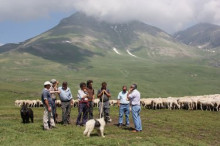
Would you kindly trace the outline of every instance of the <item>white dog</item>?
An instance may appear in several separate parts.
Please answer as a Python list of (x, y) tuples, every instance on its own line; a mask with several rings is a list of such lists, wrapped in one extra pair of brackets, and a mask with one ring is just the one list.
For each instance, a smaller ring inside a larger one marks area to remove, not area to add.
[(94, 128), (96, 128), (98, 131), (99, 135), (102, 135), (100, 136), (105, 137), (104, 134), (104, 129), (107, 122), (107, 120), (103, 117), (99, 119), (91, 119), (88, 121), (87, 121), (85, 126), (86, 126), (85, 130), (83, 134), (86, 136), (90, 137), (90, 135)]

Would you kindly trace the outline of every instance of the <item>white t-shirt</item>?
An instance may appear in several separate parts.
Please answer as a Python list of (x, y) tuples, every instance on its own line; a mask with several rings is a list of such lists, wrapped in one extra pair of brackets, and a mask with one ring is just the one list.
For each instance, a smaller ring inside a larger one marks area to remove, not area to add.
[[(88, 95), (82, 90), (78, 90), (78, 95), (77, 93), (78, 100), (82, 100), (84, 96)], [(87, 99), (89, 98), (84, 98), (85, 101), (89, 100)]]

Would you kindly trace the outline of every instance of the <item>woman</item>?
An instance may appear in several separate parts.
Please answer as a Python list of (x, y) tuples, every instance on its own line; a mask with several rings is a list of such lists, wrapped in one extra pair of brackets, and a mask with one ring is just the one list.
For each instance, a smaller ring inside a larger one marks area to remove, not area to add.
[[(86, 88), (86, 84), (82, 82), (81, 84), (80, 82), (80, 88), (82, 89), (78, 90), (78, 95), (77, 95), (79, 102), (78, 111), (78, 115), (76, 123), (77, 127), (79, 125), (84, 126), (87, 121), (88, 117), (88, 93)], [(82, 123), (81, 120), (81, 116), (82, 118)], [(83, 113), (83, 118), (82, 116)]]

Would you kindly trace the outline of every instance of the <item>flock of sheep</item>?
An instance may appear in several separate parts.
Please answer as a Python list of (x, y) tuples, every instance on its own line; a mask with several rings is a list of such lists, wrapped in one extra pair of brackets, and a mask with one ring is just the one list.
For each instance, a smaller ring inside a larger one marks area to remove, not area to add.
[[(198, 109), (202, 110), (219, 111), (220, 109), (220, 94), (215, 94), (213, 95), (193, 96), (177, 97), (157, 98), (142, 98), (141, 100), (141, 104), (144, 108), (153, 109), (163, 109), (165, 108), (170, 110), (177, 109), (197, 110)], [(20, 107), (24, 103), (28, 105), (30, 107), (43, 107), (43, 104), (41, 100), (16, 100), (15, 103), (15, 105)], [(116, 106), (117, 104), (117, 100), (110, 100), (110, 102), (109, 102), (111, 106)], [(94, 107), (98, 107), (99, 103), (99, 99), (95, 99), (94, 102)], [(59, 108), (61, 106), (61, 102), (60, 100), (56, 100), (56, 104)], [(78, 100), (74, 100), (74, 107), (77, 107), (78, 105)]]
[(195, 110), (199, 109), (202, 110), (219, 111), (220, 107), (220, 94), (216, 94), (212, 95), (194, 96), (176, 97), (158, 98), (145, 98), (141, 99), (141, 105), (146, 108), (153, 109), (159, 109), (166, 108), (171, 110), (174, 109), (180, 109)]

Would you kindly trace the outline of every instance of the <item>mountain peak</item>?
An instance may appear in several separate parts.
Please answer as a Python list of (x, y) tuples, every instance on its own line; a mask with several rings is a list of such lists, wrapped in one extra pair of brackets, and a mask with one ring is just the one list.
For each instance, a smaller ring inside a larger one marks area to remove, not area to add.
[(195, 46), (199, 48), (207, 49), (219, 47), (220, 45), (220, 41), (219, 43), (220, 37), (220, 26), (214, 24), (206, 23), (200, 23), (191, 27), (186, 29), (186, 30), (181, 31), (175, 34), (174, 37), (181, 42), (186, 43), (184, 44)]

